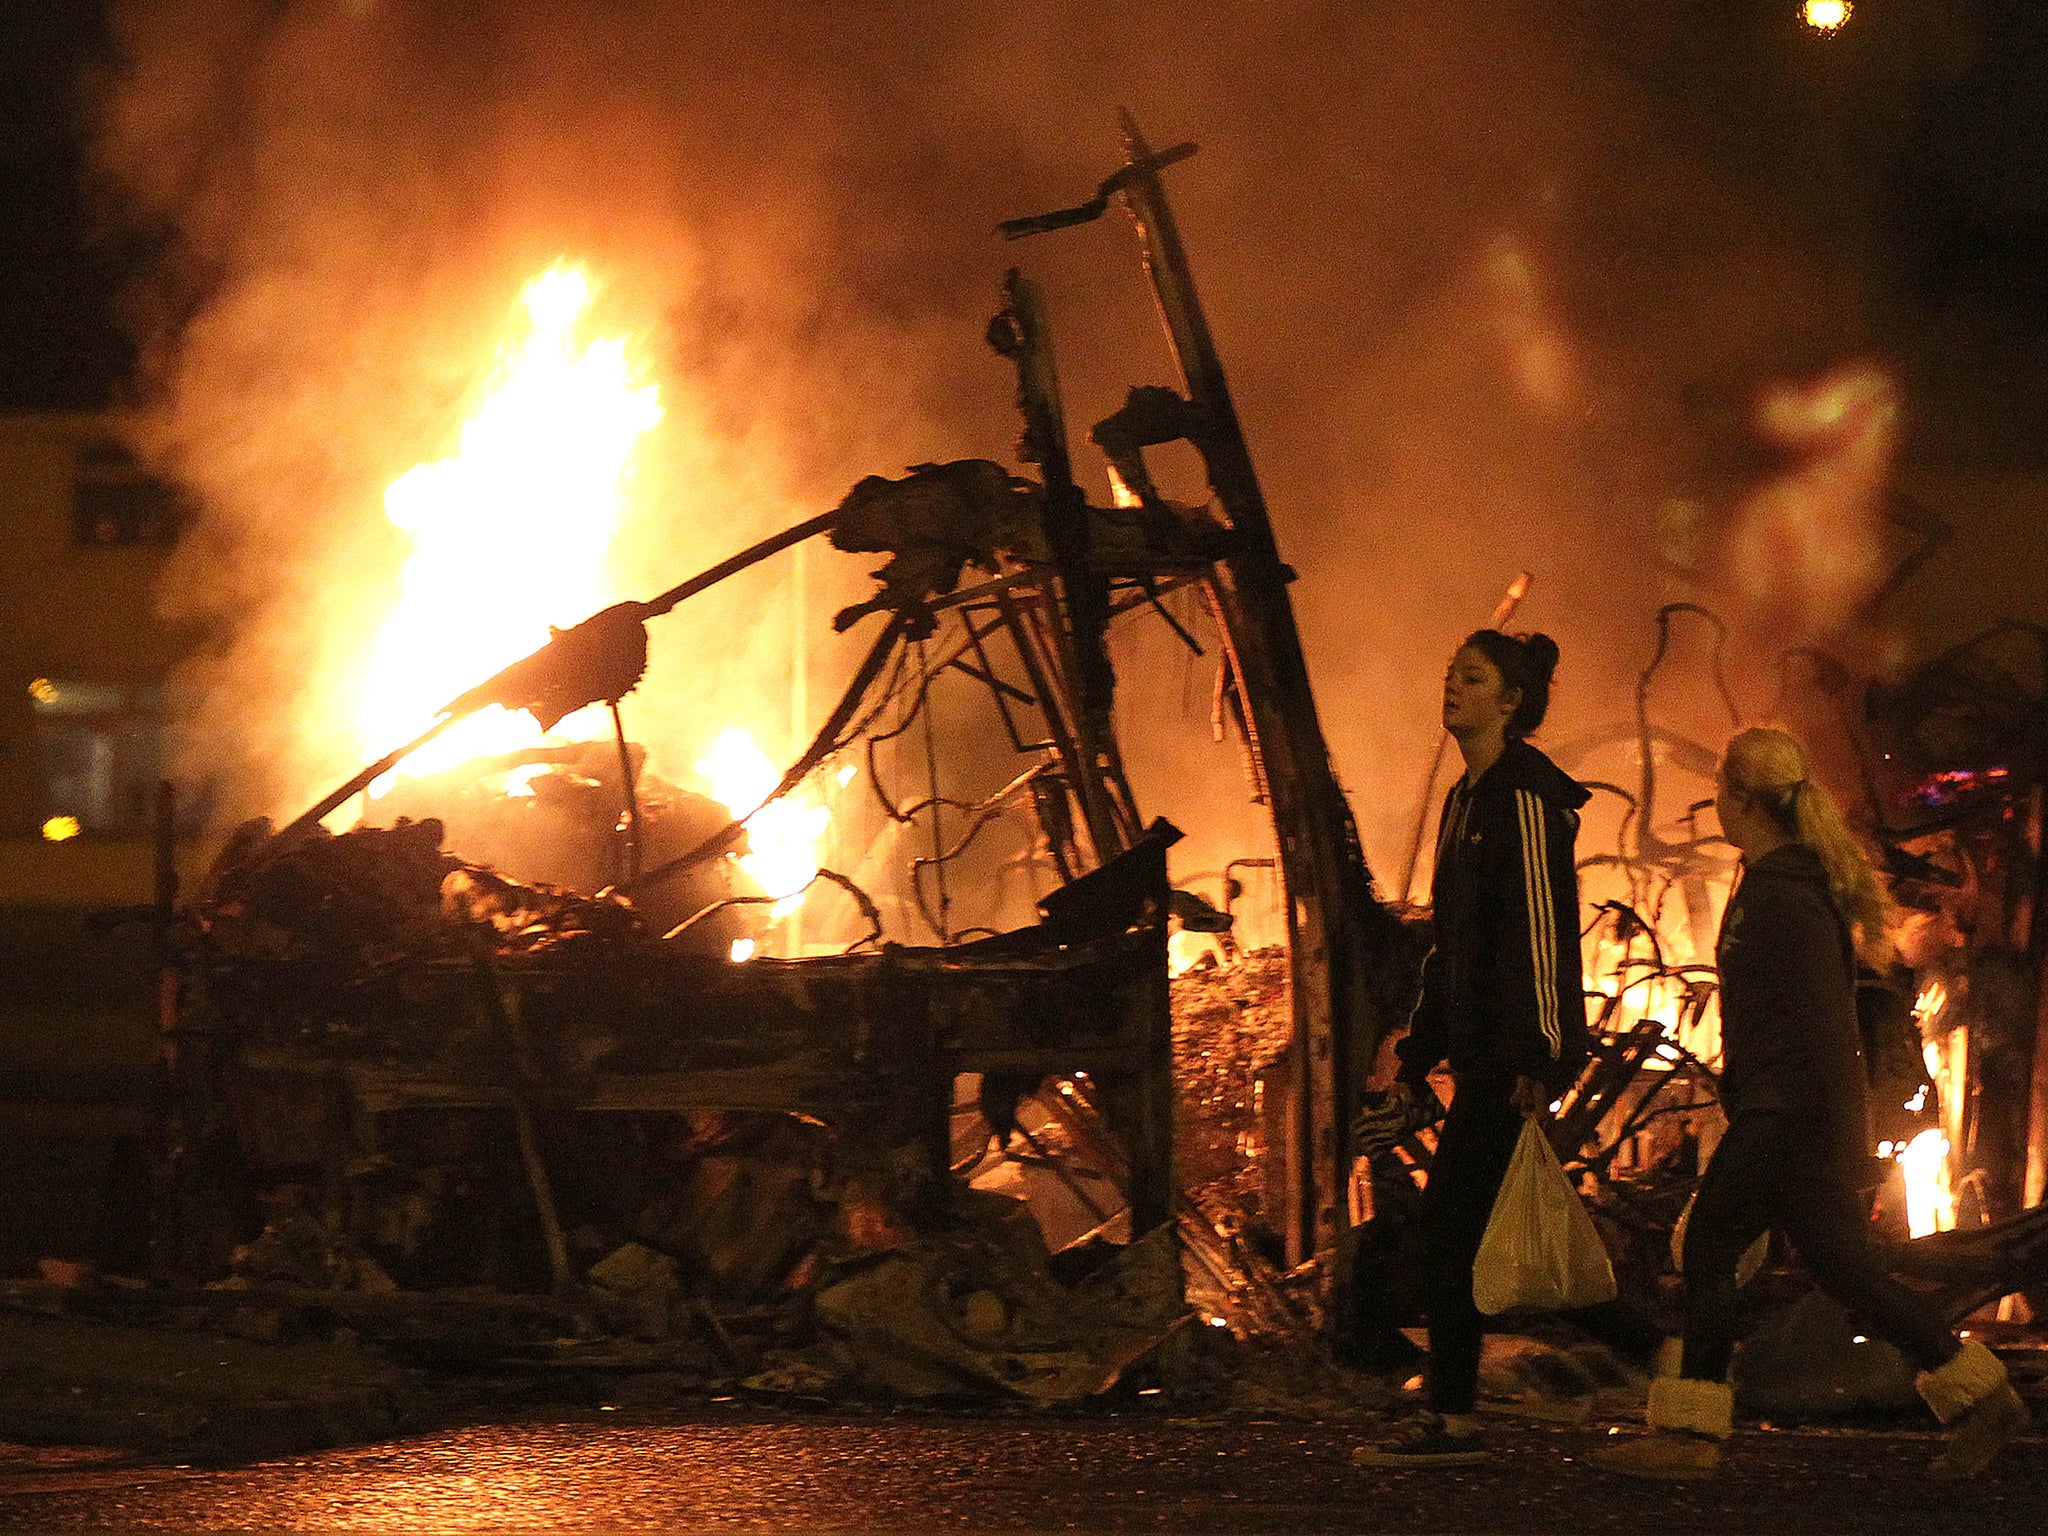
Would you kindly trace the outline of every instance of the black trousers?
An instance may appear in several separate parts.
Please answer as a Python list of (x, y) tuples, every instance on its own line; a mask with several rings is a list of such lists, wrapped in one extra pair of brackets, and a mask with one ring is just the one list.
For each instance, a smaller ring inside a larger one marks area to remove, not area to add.
[(1882, 1271), (1871, 1240), (1866, 1208), (1845, 1172), (1818, 1165), (1793, 1113), (1768, 1111), (1737, 1115), (1712, 1157), (1688, 1223), (1683, 1252), (1685, 1330), (1682, 1375), (1695, 1380), (1725, 1381), (1733, 1358), (1739, 1313), (1736, 1276), (1739, 1257), (1765, 1231), (1776, 1227), (1792, 1242), (1820, 1288), (1845, 1306), (1863, 1331), (1894, 1344), (1917, 1370), (1933, 1370), (1954, 1357), (1960, 1345), (1931, 1306)]
[[(1486, 1320), (1473, 1299), (1473, 1268), (1495, 1201), (1522, 1130), (1523, 1118), (1511, 1103), (1513, 1079), (1462, 1075), (1441, 1132), (1422, 1201), (1424, 1304), (1429, 1326), (1429, 1404), (1439, 1413), (1468, 1414), (1474, 1411)], [(1649, 1364), (1664, 1337), (1653, 1323), (1630, 1305), (1618, 1300), (1559, 1314), (1576, 1327), (1641, 1364)]]
[(1432, 1160), (1423, 1197), (1424, 1265), (1424, 1307), (1427, 1314), (1430, 1358), (1428, 1380), (1430, 1404), (1438, 1413), (1463, 1414), (1474, 1412), (1485, 1321), (1473, 1299), (1473, 1267), (1492, 1209), (1524, 1122), (1510, 1101), (1514, 1080), (1461, 1075)]

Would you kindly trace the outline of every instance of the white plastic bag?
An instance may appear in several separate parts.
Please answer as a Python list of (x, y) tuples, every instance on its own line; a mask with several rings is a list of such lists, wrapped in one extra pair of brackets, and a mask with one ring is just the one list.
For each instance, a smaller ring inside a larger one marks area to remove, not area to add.
[(1593, 1305), (1614, 1299), (1618, 1290), (1611, 1263), (1590, 1216), (1538, 1124), (1530, 1119), (1524, 1127), (1493, 1207), (1475, 1262), (1473, 1285), (1477, 1309), (1491, 1316), (1517, 1307), (1556, 1310)]

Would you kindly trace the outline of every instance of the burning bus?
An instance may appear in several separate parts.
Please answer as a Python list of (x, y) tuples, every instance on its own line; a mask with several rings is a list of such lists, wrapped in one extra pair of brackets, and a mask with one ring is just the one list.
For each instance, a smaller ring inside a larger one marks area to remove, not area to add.
[[(1419, 913), (1376, 892), (1324, 737), (1263, 495), (1160, 179), (1192, 146), (1154, 151), (1127, 119), (1124, 160), (1089, 203), (1004, 226), (1017, 239), (1087, 222), (1119, 198), (1131, 213), (1181, 384), (1137, 386), (1091, 433), (1110, 469), (1111, 505), (1093, 506), (1077, 484), (1044, 299), (1013, 271), (988, 336), (1016, 375), (1023, 473), (985, 458), (914, 465), (652, 597), (610, 585), (604, 554), (662, 395), (594, 316), (599, 275), (566, 261), (532, 278), (455, 448), (394, 478), (383, 510), (410, 542), (395, 606), (367, 634), (349, 746), (363, 766), (284, 825), (250, 821), (183, 905), (162, 882), (164, 1097), (153, 1252), (163, 1275), (221, 1284), (230, 1300), (392, 1311), (362, 1298), (471, 1292), (551, 1297), (562, 1351), (708, 1336), (736, 1372), (802, 1329), (834, 1330), (895, 1391), (971, 1382), (1046, 1399), (1099, 1388), (1197, 1311), (1224, 1328), (1346, 1339), (1400, 1321), (1399, 1287), (1373, 1267), (1429, 1170), (1427, 1133), (1370, 1166), (1349, 1156), (1348, 1125), (1412, 992)], [(1657, 1296), (1672, 1226), (1717, 1134), (1714, 931), (1734, 866), (1698, 812), (1712, 749), (1654, 724), (1649, 699), (1675, 625), (1720, 621), (1684, 603), (1663, 608), (1631, 723), (1556, 752), (1615, 812), (1586, 841), (1586, 985), (1601, 1046), (1551, 1126), (1641, 1296)], [(811, 712), (809, 670), (793, 663), (781, 703), (693, 721), (702, 755), (658, 773), (631, 728), (658, 626), (687, 602), (817, 539), (883, 560), (874, 590), (830, 620), (864, 645), (829, 709)], [(1900, 1107), (1876, 1148), (1900, 1176), (1887, 1208), (1914, 1266), (1965, 1309), (2033, 1282), (2045, 1250), (2033, 1216), (1958, 1229), (1968, 1035), (1945, 1026), (1950, 981), (1931, 976), (1911, 1016), (1873, 1023), (1869, 1054)], [(1220, 904), (1168, 881), (1172, 825), (1144, 814), (1126, 771), (1108, 633), (1150, 624), (1216, 668), (1215, 728), (1240, 742), (1246, 794), (1271, 816), (1272, 840), (1225, 870)], [(1949, 827), (1882, 822), (1904, 878), (1950, 890)], [(1248, 956), (1233, 934), (1240, 869), (1265, 871), (1276, 947)], [(1146, 455), (1182, 443), (1200, 457), (1210, 504), (1170, 500)], [(953, 762), (932, 721), (943, 688), (973, 699), (978, 750)], [(1911, 793), (1983, 794), (2001, 764), (1941, 760)], [(1022, 1187), (1032, 1226), (971, 1196)], [(1675, 820), (1658, 800), (1690, 775), (1693, 800)]]

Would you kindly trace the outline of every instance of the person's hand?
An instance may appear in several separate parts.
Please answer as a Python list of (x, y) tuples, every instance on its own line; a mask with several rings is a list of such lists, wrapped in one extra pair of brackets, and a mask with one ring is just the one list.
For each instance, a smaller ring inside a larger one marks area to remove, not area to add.
[(1511, 1095), (1511, 1102), (1514, 1108), (1526, 1118), (1535, 1119), (1547, 1113), (1551, 1102), (1551, 1095), (1539, 1081), (1526, 1075), (1518, 1076)]
[(1353, 1125), (1354, 1152), (1371, 1158), (1389, 1151), (1403, 1138), (1441, 1118), (1444, 1108), (1433, 1089), (1400, 1080), (1389, 1090), (1378, 1107), (1362, 1111)]
[(1413, 1087), (1405, 1082), (1397, 1082), (1386, 1093), (1377, 1107), (1361, 1110), (1353, 1126), (1353, 1150), (1358, 1156), (1376, 1157), (1392, 1149), (1406, 1133), (1406, 1121), (1412, 1109)]

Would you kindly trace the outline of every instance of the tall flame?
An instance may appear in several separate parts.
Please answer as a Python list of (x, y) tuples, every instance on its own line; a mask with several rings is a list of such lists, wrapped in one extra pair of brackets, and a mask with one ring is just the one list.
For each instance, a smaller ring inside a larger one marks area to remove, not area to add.
[(1956, 1223), (1955, 1188), (1949, 1161), (1954, 1139), (1960, 1139), (1963, 1108), (1967, 1101), (1967, 1052), (1969, 1031), (1966, 1025), (1956, 1025), (1940, 1035), (1933, 1034), (1949, 999), (1947, 987), (1938, 978), (1923, 985), (1912, 1010), (1925, 1038), (1923, 1057), (1941, 1107), (1942, 1126), (1927, 1129), (1891, 1151), (1902, 1164), (1906, 1186), (1909, 1234), (1916, 1237), (1953, 1229)]
[(1951, 1143), (1939, 1128), (1928, 1128), (1894, 1152), (1904, 1170), (1909, 1235), (1915, 1238), (1954, 1228), (1954, 1204), (1947, 1163)]
[[(548, 624), (572, 625), (613, 599), (605, 574), (606, 553), (621, 522), (636, 449), (663, 414), (656, 386), (637, 379), (623, 338), (582, 335), (595, 284), (582, 266), (564, 262), (534, 278), (522, 293), (514, 335), (485, 398), (462, 428), (454, 456), (417, 466), (393, 483), (385, 494), (386, 516), (413, 541), (401, 577), (400, 599), (372, 641), (360, 728), (367, 757), (424, 730), (442, 702), (548, 641)], [(532, 719), (492, 707), (451, 730), (404, 764), (407, 774), (429, 773), (480, 754), (515, 750), (543, 739)], [(589, 711), (561, 723), (556, 733), (576, 740), (603, 733)]]

